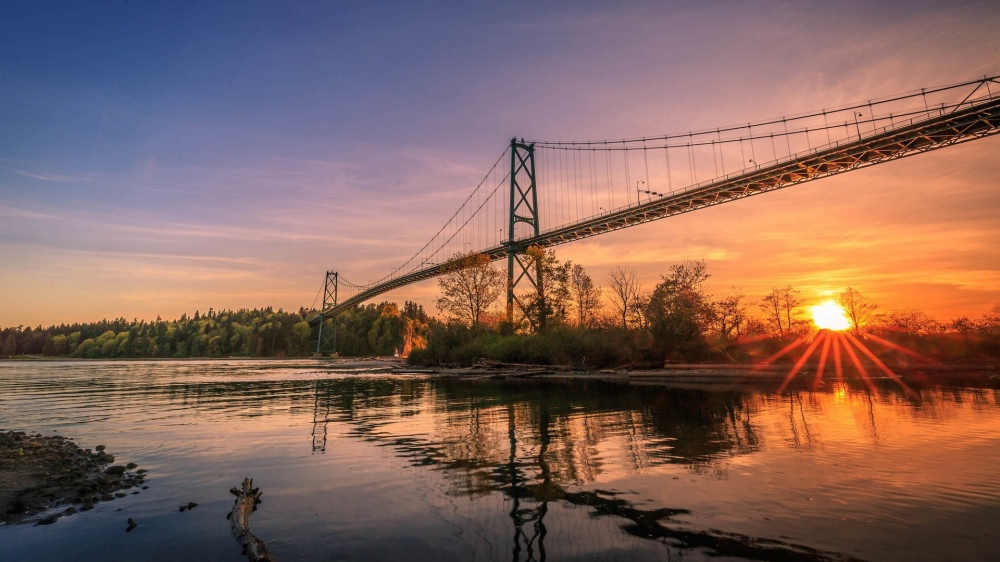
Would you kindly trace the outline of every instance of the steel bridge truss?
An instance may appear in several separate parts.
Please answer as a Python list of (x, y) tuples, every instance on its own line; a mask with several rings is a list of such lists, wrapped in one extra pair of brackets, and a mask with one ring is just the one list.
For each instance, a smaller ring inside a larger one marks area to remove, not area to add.
[(508, 322), (513, 322), (515, 304), (529, 318), (524, 305), (516, 294), (515, 289), (524, 279), (537, 291), (542, 283), (542, 270), (539, 266), (532, 267), (531, 260), (525, 260), (526, 251), (533, 244), (521, 242), (517, 239), (517, 225), (524, 222), (529, 228), (530, 239), (537, 239), (540, 235), (540, 224), (538, 210), (534, 153), (534, 145), (512, 138), (510, 148), (511, 157), (510, 166), (510, 191), (509, 236), (506, 247), (506, 255), (508, 263), (507, 290), (507, 304), (506, 309)]
[(990, 136), (1000, 132), (1000, 98), (985, 103), (884, 132), (746, 173), (675, 194), (669, 194), (640, 205), (542, 233), (532, 244), (552, 246), (620, 229), (830, 176)]
[[(540, 228), (534, 162), (535, 144), (512, 139), (510, 149), (510, 195), (509, 237), (504, 243), (478, 252), (493, 261), (508, 259), (507, 313), (510, 320), (515, 305), (524, 307), (515, 293), (516, 285), (525, 280), (536, 289), (542, 282), (525, 253), (533, 246), (546, 248), (712, 206), (862, 168), (994, 135), (1000, 132), (1000, 96), (992, 95), (981, 99), (962, 102), (949, 111), (899, 125), (867, 133), (802, 155), (793, 155), (782, 161), (663, 195), (643, 203), (544, 231)], [(379, 295), (400, 287), (437, 277), (457, 265), (460, 258), (427, 266), (368, 287), (341, 302), (337, 302), (337, 273), (327, 272), (322, 312), (310, 321), (314, 325)], [(331, 350), (321, 331), (316, 352)], [(527, 225), (528, 229), (521, 228), (518, 236), (518, 224)], [(589, 150), (583, 147), (568, 150)]]
[[(318, 355), (327, 354), (336, 355), (336, 337), (337, 333), (336, 316), (339, 312), (332, 312), (338, 310), (339, 272), (327, 271), (324, 284), (323, 293), (323, 301), (321, 311), (318, 317), (318, 330), (316, 354)], [(331, 332), (324, 334), (324, 321), (327, 316), (331, 316), (334, 320)]]

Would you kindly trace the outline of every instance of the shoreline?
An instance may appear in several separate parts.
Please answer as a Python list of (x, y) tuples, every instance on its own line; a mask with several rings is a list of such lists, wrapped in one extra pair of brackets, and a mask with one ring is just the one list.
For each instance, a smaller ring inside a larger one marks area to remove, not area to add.
[[(92, 509), (96, 504), (139, 493), (145, 486), (145, 470), (137, 470), (136, 463), (114, 464), (115, 457), (106, 452), (103, 445), (96, 446), (95, 450), (81, 448), (70, 438), (63, 436), (0, 430), (0, 525), (32, 523), (43, 525), (54, 523), (60, 517)], [(54, 511), (67, 504), (71, 505), (62, 511)]]
[[(0, 364), (20, 364), (64, 362), (101, 364), (106, 363), (266, 363), (275, 364), (286, 363), (291, 367), (302, 369), (321, 369), (330, 374), (353, 375), (419, 375), (467, 380), (494, 379), (529, 379), (599, 381), (624, 384), (659, 385), (717, 390), (744, 388), (773, 390), (784, 382), (794, 367), (791, 363), (760, 365), (732, 363), (686, 363), (668, 364), (661, 368), (640, 367), (594, 368), (588, 369), (562, 365), (542, 365), (483, 361), (467, 367), (407, 365), (404, 357), (367, 357), (333, 358), (326, 357), (276, 358), (229, 357), (223, 358), (125, 358), (103, 359), (67, 358), (21, 358), (0, 360)], [(894, 374), (907, 384), (922, 387), (937, 385), (978, 387), (1000, 389), (1000, 361), (965, 361), (945, 363), (939, 362), (890, 367)], [(789, 389), (819, 388), (839, 381), (830, 365), (826, 368), (821, 383), (815, 384), (817, 365), (807, 364), (789, 382)], [(864, 376), (851, 365), (844, 365), (842, 381), (846, 383), (864, 383), (865, 377), (872, 382), (891, 380), (890, 376), (871, 365)]]

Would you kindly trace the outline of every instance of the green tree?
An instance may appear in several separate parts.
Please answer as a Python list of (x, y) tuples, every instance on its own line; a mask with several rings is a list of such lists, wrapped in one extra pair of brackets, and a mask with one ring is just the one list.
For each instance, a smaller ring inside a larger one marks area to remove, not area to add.
[(54, 355), (66, 355), (69, 341), (67, 335), (58, 334), (52, 337), (53, 351)]
[(706, 294), (704, 284), (710, 276), (704, 261), (688, 261), (670, 266), (670, 273), (664, 277), (651, 294), (646, 314), (655, 343), (666, 356), (676, 353), (687, 355), (696, 355), (705, 351), (707, 346), (704, 337), (714, 318), (714, 311), (710, 296)]
[(576, 322), (579, 327), (584, 328), (591, 326), (601, 305), (601, 289), (595, 285), (583, 267), (578, 264), (568, 264), (568, 284), (576, 314)]
[(396, 304), (386, 304), (382, 309), (378, 318), (373, 323), (368, 335), (368, 343), (376, 355), (390, 355), (404, 346), (404, 337), (403, 330), (405, 323)]
[(208, 342), (208, 352), (210, 357), (217, 357), (221, 356), (222, 352), (223, 341), (223, 337), (219, 335), (211, 336)]
[(312, 328), (308, 322), (302, 321), (293, 325), (291, 329), (291, 336), (295, 349), (296, 354), (301, 355), (309, 355), (309, 345), (312, 334)]
[(561, 264), (552, 250), (547, 250), (539, 246), (531, 246), (525, 251), (524, 264), (526, 269), (533, 272), (535, 282), (532, 290), (517, 297), (524, 316), (533, 332), (543, 331), (550, 322), (565, 323), (568, 318), (571, 304), (569, 282), (571, 263)]
[(17, 343), (15, 335), (11, 332), (6, 338), (3, 345), (2, 352), (3, 357), (7, 358), (11, 357), (16, 354), (17, 350)]

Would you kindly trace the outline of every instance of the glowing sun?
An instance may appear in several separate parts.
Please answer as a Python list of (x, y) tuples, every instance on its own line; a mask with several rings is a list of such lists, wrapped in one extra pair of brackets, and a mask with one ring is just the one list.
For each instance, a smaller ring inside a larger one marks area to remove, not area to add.
[(842, 331), (850, 328), (850, 322), (846, 316), (842, 307), (832, 300), (829, 300), (818, 305), (810, 307), (813, 321), (818, 328), (836, 331)]

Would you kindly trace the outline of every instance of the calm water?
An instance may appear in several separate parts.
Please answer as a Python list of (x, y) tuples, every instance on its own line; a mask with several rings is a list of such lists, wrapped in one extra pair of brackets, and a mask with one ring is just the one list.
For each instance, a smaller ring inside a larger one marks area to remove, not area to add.
[[(0, 526), (0, 560), (244, 560), (224, 518), (233, 503), (228, 489), (249, 475), (264, 492), (264, 501), (250, 523), (280, 560), (845, 560), (1000, 560), (1000, 393), (981, 389), (926, 389), (910, 398), (889, 385), (874, 392), (837, 385), (817, 393), (716, 392), (589, 382), (475, 381), (338, 373), (313, 362), (209, 362), (174, 363), (0, 363), (0, 428), (66, 434), (86, 448), (104, 443), (120, 462), (132, 461), (149, 470), (148, 490), (42, 526)], [(194, 511), (179, 513), (179, 504), (198, 502)], [(126, 535), (128, 516), (140, 525)]]

